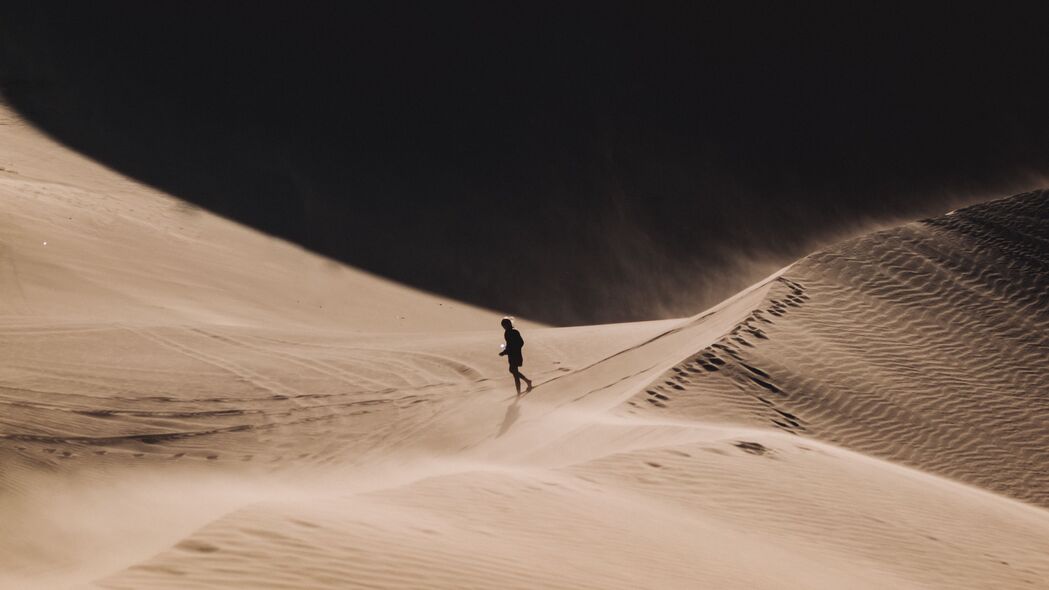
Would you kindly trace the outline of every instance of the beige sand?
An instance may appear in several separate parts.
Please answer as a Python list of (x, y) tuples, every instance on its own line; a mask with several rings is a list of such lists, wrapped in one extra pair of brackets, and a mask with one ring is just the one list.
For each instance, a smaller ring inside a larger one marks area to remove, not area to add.
[(1049, 387), (1044, 366), (1049, 348), (1047, 196), (1033, 194), (868, 236), (809, 257), (708, 312), (680, 320), (557, 329), (523, 323), (527, 372), (541, 387), (519, 400), (498, 351), (500, 315), (418, 292), (340, 265), (180, 203), (65, 150), (3, 111), (0, 122), (0, 588), (1049, 588)]

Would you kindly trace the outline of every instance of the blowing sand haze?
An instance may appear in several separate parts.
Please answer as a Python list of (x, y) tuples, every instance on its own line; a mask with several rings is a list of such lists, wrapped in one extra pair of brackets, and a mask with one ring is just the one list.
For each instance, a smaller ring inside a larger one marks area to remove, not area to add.
[(518, 401), (502, 360), (490, 352), (498, 336), (498, 315), (399, 287), (180, 204), (58, 147), (9, 115), (2, 142), (3, 256), (0, 475), (0, 584), (5, 588), (581, 588), (1042, 588), (1049, 577), (1049, 391), (1046, 378), (1049, 200), (1044, 192), (1027, 193), (851, 240), (797, 262), (701, 315), (675, 320), (567, 328), (527, 327), (530, 372), (541, 387)]
[(992, 27), (990, 13), (891, 14), (892, 28), (845, 3), (841, 14), (793, 5), (786, 14), (617, 3), (594, 7), (445, 3), (423, 6), (258, 2), (197, 10), (158, 3), (95, 2), (55, 9), (38, 2), (4, 9), (0, 32), (0, 590), (468, 589), (719, 590), (1049, 590), (1049, 189), (1049, 127), (1044, 18)]

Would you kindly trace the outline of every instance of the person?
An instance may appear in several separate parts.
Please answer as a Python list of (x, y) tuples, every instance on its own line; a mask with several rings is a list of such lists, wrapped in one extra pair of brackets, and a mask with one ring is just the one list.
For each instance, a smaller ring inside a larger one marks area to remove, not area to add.
[(513, 328), (512, 321), (510, 318), (503, 318), (501, 324), (504, 329), (504, 335), (505, 345), (499, 356), (508, 356), (509, 368), (509, 372), (514, 376), (515, 384), (518, 395), (521, 395), (521, 380), (525, 381), (527, 385), (526, 393), (533, 389), (532, 381), (520, 372), (520, 368), (523, 364), (523, 360), (522, 349), (524, 345), (523, 339), (519, 331)]

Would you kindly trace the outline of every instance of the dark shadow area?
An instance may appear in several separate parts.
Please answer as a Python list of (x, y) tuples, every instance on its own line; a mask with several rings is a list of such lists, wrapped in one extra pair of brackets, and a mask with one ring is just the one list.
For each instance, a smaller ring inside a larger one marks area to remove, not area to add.
[(502, 437), (518, 420), (520, 413), (520, 405), (521, 395), (516, 395), (513, 400), (512, 404), (508, 407), (503, 420), (496, 435), (496, 438)]
[(979, 13), (881, 14), (800, 9), (771, 13), (763, 8), (709, 9), (605, 3), (588, 5), (471, 3), (208, 4), (92, 2), (51, 8), (39, 3), (6, 9), (0, 20), (0, 82), (6, 100), (46, 132), (90, 157), (202, 207), (346, 263), (415, 286), (497, 310), (556, 324), (637, 320), (697, 312), (832, 237), (875, 221), (933, 215), (964, 202), (1020, 190), (1046, 171), (1049, 158), (1049, 77), (1043, 76), (1048, 51), (1040, 20), (1017, 15), (1008, 22)]

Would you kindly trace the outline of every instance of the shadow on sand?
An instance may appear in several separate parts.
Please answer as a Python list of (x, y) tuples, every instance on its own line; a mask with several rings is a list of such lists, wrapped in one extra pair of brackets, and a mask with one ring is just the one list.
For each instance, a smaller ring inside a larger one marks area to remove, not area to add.
[(498, 438), (504, 435), (513, 425), (518, 420), (520, 413), (520, 401), (524, 394), (520, 394), (515, 396), (512, 404), (508, 407), (502, 423), (496, 436)]

